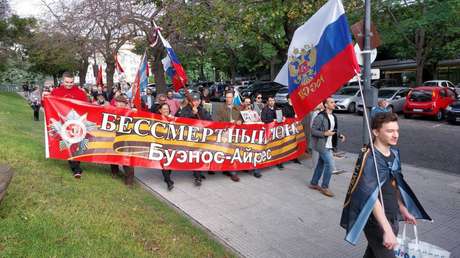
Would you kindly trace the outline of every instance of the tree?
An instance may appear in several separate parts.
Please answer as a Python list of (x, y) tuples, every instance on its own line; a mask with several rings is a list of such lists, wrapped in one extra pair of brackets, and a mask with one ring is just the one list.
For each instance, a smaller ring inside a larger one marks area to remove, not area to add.
[(456, 57), (458, 54), (458, 49), (460, 45), (460, 15), (459, 17), (460, 3), (458, 0), (448, 0), (440, 1), (436, 0), (416, 1), (404, 1), (393, 0), (389, 1), (383, 1), (380, 11), (387, 15), (378, 20), (381, 28), (384, 44), (392, 46), (395, 55), (401, 58), (413, 58), (416, 63), (416, 84), (419, 85), (423, 82), (424, 69), (430, 64), (435, 66), (441, 59)]

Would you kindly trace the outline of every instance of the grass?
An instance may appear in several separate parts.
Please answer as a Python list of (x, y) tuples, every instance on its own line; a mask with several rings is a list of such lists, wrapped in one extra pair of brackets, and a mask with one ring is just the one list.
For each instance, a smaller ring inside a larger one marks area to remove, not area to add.
[(44, 151), (43, 122), (34, 122), (31, 109), (21, 97), (12, 93), (0, 93), (0, 163), (7, 164), (14, 168), (15, 174), (4, 199), (0, 206), (0, 257), (230, 257), (235, 256), (181, 215), (157, 199), (137, 185), (132, 188), (126, 187), (121, 180), (115, 180), (111, 178), (108, 166), (89, 164), (82, 165), (85, 172), (81, 180), (75, 180), (71, 174), (66, 161), (46, 160)]

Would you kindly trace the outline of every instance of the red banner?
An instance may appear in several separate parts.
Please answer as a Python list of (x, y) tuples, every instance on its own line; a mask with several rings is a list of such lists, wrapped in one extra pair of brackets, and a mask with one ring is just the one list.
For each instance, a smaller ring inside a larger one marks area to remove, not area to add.
[(46, 96), (43, 101), (45, 110), (45, 124), (46, 157), (49, 158), (108, 164), (114, 164), (161, 169), (182, 170), (226, 171), (235, 170), (247, 170), (272, 166), (296, 158), (305, 152), (306, 141), (302, 125), (297, 121), (289, 119), (281, 123), (242, 125), (237, 125), (229, 123), (198, 120), (183, 118), (165, 118), (160, 115), (141, 111), (134, 111), (127, 109), (118, 109), (112, 106), (99, 106), (75, 100)]

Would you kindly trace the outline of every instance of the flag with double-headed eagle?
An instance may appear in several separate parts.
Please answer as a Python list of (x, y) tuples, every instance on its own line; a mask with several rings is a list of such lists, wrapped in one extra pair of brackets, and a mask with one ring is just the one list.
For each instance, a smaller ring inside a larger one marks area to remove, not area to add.
[(295, 31), (294, 35), (289, 47), (287, 60), (274, 81), (287, 86), (296, 113), (300, 120), (323, 100), (328, 97), (336, 91), (345, 83), (351, 79), (360, 69), (356, 59), (348, 23), (343, 6), (340, 0), (329, 0), (326, 4), (319, 9), (309, 20)]

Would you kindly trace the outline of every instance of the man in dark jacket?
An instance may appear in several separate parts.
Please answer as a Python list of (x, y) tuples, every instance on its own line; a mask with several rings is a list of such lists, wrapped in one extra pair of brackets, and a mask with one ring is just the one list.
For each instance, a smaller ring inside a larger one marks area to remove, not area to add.
[[(178, 112), (177, 117), (182, 117), (203, 120), (212, 120), (212, 119), (209, 113), (200, 105), (201, 103), (201, 98), (199, 93), (195, 93), (191, 94), (191, 103), (182, 109), (181, 112)], [(202, 178), (205, 178), (202, 173), (201, 171), (194, 171), (193, 173), (194, 181), (196, 186), (200, 186), (202, 182)]]
[[(267, 101), (267, 105), (262, 109), (261, 116), (261, 120), (266, 124), (276, 121), (276, 116), (275, 101), (273, 96), (269, 96)], [(284, 168), (283, 164), (281, 163), (276, 166), (281, 170), (285, 169)]]
[[(334, 195), (329, 189), (329, 183), (334, 167), (334, 161), (332, 151), (333, 147), (332, 140), (333, 136), (337, 134), (341, 141), (345, 141), (345, 136), (337, 132), (338, 125), (337, 124), (337, 117), (332, 113), (335, 108), (335, 103), (334, 99), (329, 97), (323, 103), (325, 107), (325, 110), (318, 114), (313, 121), (312, 130), (312, 146), (314, 150), (318, 151), (319, 155), (319, 159), (309, 186), (310, 189), (318, 190), (325, 195), (332, 198)], [(321, 187), (318, 184), (319, 180), (323, 175), (323, 179)]]
[[(287, 95), (287, 101), (288, 101), (286, 105), (282, 107), (283, 117), (288, 118), (297, 118), (297, 116), (295, 113), (295, 111), (292, 105), (292, 102), (290, 96), (291, 95)], [(299, 158), (296, 158), (292, 160), (292, 161), (297, 164), (301, 164), (301, 162), (297, 159)]]

